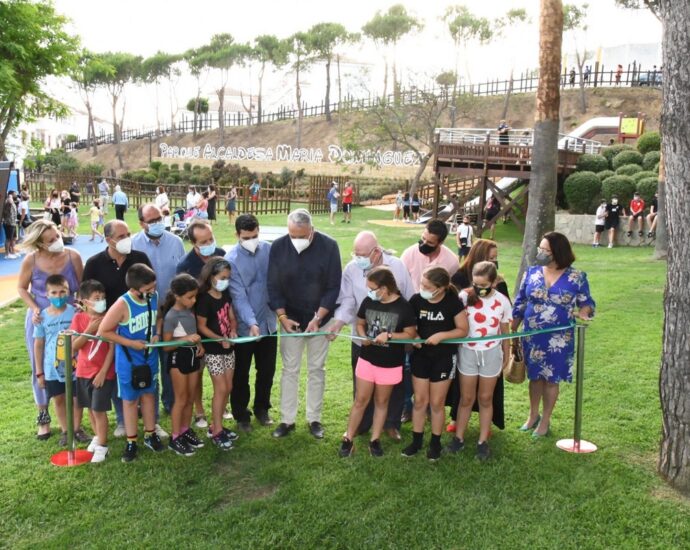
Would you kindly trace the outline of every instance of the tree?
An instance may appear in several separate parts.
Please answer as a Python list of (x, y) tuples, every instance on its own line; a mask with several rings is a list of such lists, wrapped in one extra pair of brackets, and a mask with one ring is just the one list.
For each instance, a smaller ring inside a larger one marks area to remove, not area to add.
[(257, 104), (257, 124), (261, 124), (263, 112), (263, 79), (267, 65), (271, 64), (274, 68), (278, 69), (284, 66), (288, 61), (288, 55), (290, 48), (288, 42), (277, 38), (273, 35), (262, 35), (255, 38), (254, 43), (254, 58), (260, 63), (259, 78), (259, 86)]
[(303, 108), (301, 96), (301, 90), (300, 75), (313, 60), (311, 48), (311, 43), (308, 33), (302, 32), (297, 32), (289, 38), (290, 50), (292, 58), (292, 68), (295, 74), (295, 89), (298, 117), (297, 122), (296, 145), (297, 148), (301, 147), (301, 143), (303, 119)]
[(72, 80), (76, 84), (87, 111), (88, 122), (87, 125), (87, 142), (90, 142), (92, 149), (92, 156), (96, 156), (98, 152), (93, 113), (93, 95), (99, 84), (101, 75), (110, 74), (112, 67), (104, 62), (99, 55), (84, 49), (77, 63), (71, 70), (70, 75)]
[[(470, 43), (475, 42), (482, 44), (489, 42), (492, 37), (492, 23), (486, 18), (478, 17), (471, 13), (469, 9), (463, 5), (455, 5), (447, 8), (443, 18), (447, 25), (455, 46), (455, 73), (458, 74), (458, 60), (461, 49), (466, 52)], [(471, 83), (471, 79), (466, 56), (465, 60), (466, 74), (469, 82)]]
[(358, 35), (349, 33), (344, 26), (338, 23), (318, 23), (310, 28), (308, 33), (315, 59), (325, 62), (326, 74), (325, 115), (327, 121), (331, 122), (330, 101), (331, 77), (330, 71), (335, 49), (338, 46), (356, 40)]
[(513, 52), (518, 52), (520, 49), (520, 43), (527, 32), (527, 28), (532, 22), (526, 10), (521, 8), (509, 10), (504, 17), (500, 18), (496, 21), (496, 29), (495, 36), (504, 36), (507, 34), (518, 39), (511, 40), (506, 50), (512, 53), (510, 57), (510, 68), (508, 88), (505, 96), (501, 119), (507, 119), (510, 101), (513, 92), (515, 63), (517, 57)]
[(555, 217), (557, 182), (558, 138), (560, 96), (560, 76), (563, 23), (563, 9), (561, 0), (540, 0), (539, 62), (540, 74), (536, 98), (536, 118), (534, 128), (534, 140), (529, 188), (529, 200), (523, 242), (523, 252), (521, 264), (517, 279), (518, 288), (526, 267), (534, 262), (537, 246), (543, 234), (554, 229)]
[[(173, 66), (181, 59), (180, 55), (167, 53), (159, 51), (157, 53), (143, 61), (141, 68), (142, 81), (149, 83), (153, 83), (155, 87), (155, 96), (157, 131), (160, 136), (161, 131), (160, 128), (159, 103), (159, 86), (163, 80), (167, 80), (171, 81), (174, 76), (174, 71)], [(174, 129), (174, 121), (171, 119), (171, 129)], [(171, 96), (171, 107), (173, 100)]]
[(632, 9), (648, 9), (654, 14), (657, 19), (661, 19), (661, 0), (615, 0), (617, 4), (625, 8)]
[[(205, 114), (209, 112), (209, 103), (208, 98), (200, 97), (197, 95), (189, 100), (186, 105), (186, 109), (194, 114), (194, 126), (193, 130), (196, 134), (196, 122), (198, 114)], [(201, 130), (201, 119), (199, 119), (199, 130)]]
[(208, 75), (208, 66), (206, 65), (204, 53), (202, 49), (190, 49), (185, 52), (183, 56), (189, 68), (190, 72), (196, 81), (197, 93), (196, 91), (195, 102), (193, 112), (193, 136), (196, 137), (197, 133), (197, 123), (199, 119), (200, 109), (201, 90), (202, 86), (205, 82)]
[(79, 57), (78, 38), (70, 35), (63, 29), (66, 19), (56, 13), (52, 3), (47, 1), (12, 0), (0, 3), (0, 115), (0, 159), (6, 159), (6, 141), (11, 131), (23, 122), (30, 122), (45, 116), (65, 116), (68, 112), (68, 108), (49, 94), (44, 80), (50, 76), (67, 76)]
[(421, 30), (424, 26), (419, 20), (408, 14), (403, 4), (397, 4), (390, 7), (386, 13), (377, 12), (373, 18), (362, 27), (363, 33), (377, 44), (384, 46), (384, 61), (385, 68), (383, 97), (385, 98), (387, 94), (388, 68), (388, 59), (385, 48), (393, 46), (393, 88), (396, 101), (399, 93), (398, 77), (396, 67), (395, 48), (400, 39), (411, 32)]
[(660, 382), (660, 393), (662, 413), (662, 436), (658, 468), (661, 475), (674, 487), (686, 495), (690, 494), (690, 346), (690, 310), (688, 306), (690, 290), (690, 241), (686, 238), (690, 225), (690, 203), (687, 199), (690, 186), (686, 177), (690, 170), (690, 75), (687, 70), (687, 60), (690, 55), (690, 4), (686, 2), (659, 1), (659, 10), (664, 31), (662, 40), (663, 60), (663, 97), (661, 118), (663, 159), (665, 171), (666, 200), (662, 215), (666, 217), (668, 232), (668, 265), (664, 304), (665, 317)]
[(590, 57), (592, 52), (587, 51), (585, 46), (582, 50), (578, 47), (578, 31), (585, 32), (587, 29), (586, 18), (589, 5), (585, 3), (581, 6), (573, 4), (564, 4), (563, 9), (564, 22), (563, 27), (564, 33), (572, 35), (575, 48), (579, 78), (580, 100), (580, 109), (582, 114), (585, 114), (587, 110), (587, 104), (585, 84), (583, 76), (585, 63)]

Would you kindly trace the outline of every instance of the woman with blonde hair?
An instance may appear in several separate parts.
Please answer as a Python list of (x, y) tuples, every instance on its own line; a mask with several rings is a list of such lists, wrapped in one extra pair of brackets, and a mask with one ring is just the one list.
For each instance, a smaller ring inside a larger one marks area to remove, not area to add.
[(61, 274), (67, 279), (69, 287), (69, 302), (73, 302), (73, 296), (77, 292), (83, 271), (83, 263), (78, 251), (65, 247), (57, 226), (51, 221), (37, 220), (27, 228), (21, 248), (29, 252), (21, 263), (17, 290), (19, 295), (28, 307), (25, 320), (25, 336), (32, 372), (32, 382), (35, 402), (38, 409), (38, 428), (37, 439), (42, 440), (50, 438), (50, 416), (48, 412), (48, 399), (45, 390), (38, 385), (34, 353), (33, 325), (41, 320), (41, 311), (50, 304), (46, 294), (46, 280), (50, 275)]

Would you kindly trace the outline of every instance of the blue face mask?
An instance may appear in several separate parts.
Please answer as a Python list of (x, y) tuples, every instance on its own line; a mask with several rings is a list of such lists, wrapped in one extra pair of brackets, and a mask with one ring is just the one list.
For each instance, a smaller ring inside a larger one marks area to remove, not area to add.
[(59, 309), (63, 308), (68, 302), (69, 297), (67, 296), (61, 296), (59, 297), (49, 297), (49, 300), (52, 306)]
[(148, 231), (146, 232), (149, 237), (158, 238), (164, 233), (165, 229), (165, 225), (162, 221), (148, 224)]
[(202, 246), (199, 246), (199, 251), (202, 256), (207, 257), (208, 257), (212, 256), (215, 251), (216, 247), (216, 245), (215, 240), (210, 244)]
[(368, 270), (371, 266), (371, 261), (368, 256), (355, 256), (354, 258), (355, 264), (358, 268), (364, 270)]
[(368, 296), (371, 300), (376, 301), (381, 301), (381, 297), (377, 294), (377, 290), (375, 290), (369, 289), (367, 293)]

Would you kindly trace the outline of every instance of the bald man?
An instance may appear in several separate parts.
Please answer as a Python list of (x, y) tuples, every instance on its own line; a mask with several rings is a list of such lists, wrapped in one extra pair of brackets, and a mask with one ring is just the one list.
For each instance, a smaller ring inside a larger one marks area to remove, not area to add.
[[(335, 336), (346, 323), (352, 325), (352, 333), (355, 334), (356, 315), (362, 302), (367, 295), (366, 278), (367, 274), (372, 268), (383, 265), (390, 268), (403, 297), (408, 300), (415, 292), (409, 272), (401, 260), (386, 252), (380, 245), (374, 233), (370, 231), (362, 231), (356, 236), (353, 246), (353, 259), (344, 267), (338, 300), (339, 306), (335, 311), (333, 325), (330, 330)], [(389, 403), (388, 416), (385, 426), (386, 432), (392, 439), (399, 441), (401, 416), (403, 407), (403, 382), (395, 386)], [(370, 429), (373, 416), (373, 400), (367, 408), (357, 433), (365, 433)], [(353, 340), (351, 346), (351, 362), (353, 373), (353, 387), (354, 385), (354, 372), (361, 348), (359, 341)]]

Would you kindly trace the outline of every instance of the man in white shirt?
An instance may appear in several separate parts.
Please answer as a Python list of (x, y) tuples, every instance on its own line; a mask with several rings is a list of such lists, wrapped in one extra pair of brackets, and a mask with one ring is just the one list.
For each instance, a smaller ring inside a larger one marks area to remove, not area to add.
[(472, 244), (473, 234), (473, 230), (468, 216), (464, 214), (461, 224), (458, 226), (456, 234), (456, 241), (458, 249), (458, 255), (461, 260), (468, 255)]
[(186, 202), (187, 210), (190, 210), (196, 208), (198, 204), (201, 199), (201, 195), (197, 192), (195, 186), (190, 186), (188, 194), (186, 196)]

